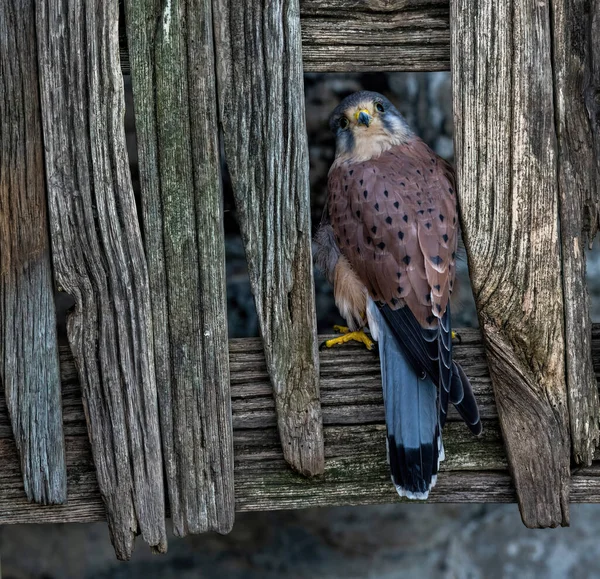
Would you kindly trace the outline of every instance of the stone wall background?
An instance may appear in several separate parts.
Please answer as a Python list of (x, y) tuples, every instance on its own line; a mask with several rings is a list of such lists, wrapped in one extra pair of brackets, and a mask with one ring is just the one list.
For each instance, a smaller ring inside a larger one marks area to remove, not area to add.
[[(121, 579), (184, 579), (191, 578), (240, 579), (367, 578), (380, 579), (445, 578), (484, 579), (507, 578), (600, 578), (600, 505), (573, 505), (570, 529), (528, 530), (522, 525), (516, 505), (453, 505), (404, 503), (400, 504), (239, 514), (232, 534), (225, 536), (210, 534), (170, 540), (168, 555), (154, 557), (140, 540), (131, 563), (116, 562), (105, 524), (21, 525), (0, 528), (0, 558), (3, 579)], [(307, 127), (310, 148), (312, 211), (313, 224), (318, 225), (326, 195), (326, 175), (334, 153), (333, 136), (328, 132), (327, 121), (330, 111), (347, 95), (362, 88), (382, 92), (395, 103), (418, 134), (443, 157), (453, 160), (451, 93), (449, 73), (398, 73), (390, 74), (332, 75), (306, 75)], [(225, 180), (225, 225), (227, 236), (228, 315), (231, 337), (258, 336), (258, 328), (230, 188)], [(454, 327), (477, 325), (465, 260), (459, 263), (458, 307), (453, 308)], [(340, 322), (326, 281), (316, 274), (316, 295), (320, 332), (330, 331), (333, 324)], [(594, 320), (600, 320), (600, 261), (597, 250), (590, 253), (589, 278)], [(130, 91), (125, 93), (129, 105), (126, 125), (135, 187), (139, 187)], [(63, 294), (59, 303), (61, 328), (69, 301)]]

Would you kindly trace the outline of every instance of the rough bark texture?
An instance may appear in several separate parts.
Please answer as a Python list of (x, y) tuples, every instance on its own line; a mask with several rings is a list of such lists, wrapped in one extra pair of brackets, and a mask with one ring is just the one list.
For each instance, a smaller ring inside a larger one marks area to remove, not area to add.
[(66, 469), (61, 407), (61, 394), (56, 327), (47, 220), (35, 31), (34, 0), (14, 0), (0, 3), (0, 378), (10, 413), (28, 500), (44, 503), (62, 503), (66, 501)]
[(232, 528), (234, 517), (233, 449), (229, 379), (226, 308), (225, 259), (211, 9), (210, 0), (173, 0), (164, 4), (153, 0), (126, 0), (128, 40), (132, 55), (132, 76), (141, 182), (145, 245), (148, 259), (155, 333), (155, 359), (159, 389), (163, 450), (174, 530), (176, 535), (214, 530), (224, 533)]
[(533, 0), (473, 3), (469, 0), (453, 0), (451, 7), (453, 84), (457, 168), (464, 240), (468, 252), (471, 278), (508, 456), (524, 523), (531, 527), (550, 527), (568, 524), (570, 442), (565, 367), (564, 317), (558, 220), (557, 145), (554, 117), (550, 6)]
[(123, 85), (118, 60), (118, 1), (89, 0), (61, 5), (39, 0), (36, 9), (41, 95), (53, 258), (57, 284), (76, 301), (68, 322), (68, 337), (81, 378), (83, 398), (99, 485), (106, 505), (111, 536), (118, 558), (129, 558), (137, 532), (156, 550), (166, 550), (163, 474), (153, 353), (152, 323), (148, 277), (125, 149)]
[(595, 378), (590, 354), (591, 326), (586, 278), (585, 247), (588, 241), (586, 216), (594, 215), (594, 226), (597, 220), (597, 208), (600, 192), (597, 188), (597, 169), (589, 118), (586, 110), (583, 90), (586, 68), (595, 49), (599, 56), (598, 37), (591, 37), (589, 2), (585, 0), (553, 0), (551, 4), (553, 20), (553, 52), (555, 113), (558, 148), (558, 178), (560, 197), (560, 218), (565, 316), (566, 363), (572, 449), (576, 462), (590, 465), (600, 437), (599, 426), (600, 410)]
[[(413, 70), (418, 71), (449, 70), (450, 64), (449, 0), (327, 0), (300, 0), (303, 65), (305, 72), (386, 71)], [(121, 65), (124, 73), (129, 73), (130, 67), (129, 51), (123, 42), (121, 48)]]
[(304, 109), (299, 15), (297, 0), (278, 0), (264, 5), (258, 1), (246, 2), (242, 5), (232, 0), (214, 0), (216, 48), (220, 113), (226, 154), (248, 262), (251, 287), (254, 295), (269, 371), (274, 387), (280, 436), (286, 459), (294, 469), (308, 476), (323, 473), (323, 440), (319, 397), (316, 322), (311, 252), (309, 168)]
[[(361, 346), (347, 345), (321, 352), (321, 381), (326, 459), (324, 476), (308, 480), (289, 469), (284, 460), (278, 438), (272, 390), (260, 339), (230, 341), (230, 359), (234, 429), (237, 510), (263, 510), (349, 504), (387, 503), (397, 501), (398, 497), (390, 481), (385, 449), (385, 428), (378, 358)], [(453, 409), (443, 433), (446, 455), (437, 484), (430, 497), (429, 502), (514, 502), (516, 498), (509, 474), (482, 342), (477, 331), (459, 330), (463, 342), (455, 346), (454, 355), (471, 379), (482, 413), (485, 433), (479, 438), (472, 436)], [(0, 470), (3, 474), (0, 489), (0, 523), (88, 521), (104, 519), (104, 512), (88, 443), (76, 369), (67, 349), (61, 351), (61, 363), (69, 484), (69, 504), (62, 506), (40, 507), (26, 502), (8, 418), (0, 398)], [(600, 502), (600, 462), (595, 462), (591, 467), (574, 470), (570, 498), (576, 502)], [(600, 375), (600, 325), (593, 330), (592, 346), (595, 371)]]

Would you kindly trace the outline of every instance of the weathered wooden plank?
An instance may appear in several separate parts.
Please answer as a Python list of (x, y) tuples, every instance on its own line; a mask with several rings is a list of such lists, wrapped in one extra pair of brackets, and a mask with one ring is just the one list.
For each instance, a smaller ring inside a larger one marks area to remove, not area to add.
[(449, 38), (449, 0), (329, 0), (325, 2), (318, 0), (300, 0), (304, 70), (308, 72), (383, 71), (414, 70), (446, 70), (450, 69)]
[(75, 309), (68, 319), (68, 337), (82, 381), (82, 391), (98, 481), (107, 510), (111, 536), (118, 558), (129, 558), (137, 532), (158, 552), (166, 549), (163, 478), (156, 384), (154, 369), (152, 322), (147, 271), (125, 149), (123, 84), (118, 61), (118, 1), (87, 0), (76, 3), (61, 4), (36, 1), (36, 13), (42, 111), (53, 258), (57, 284), (75, 299)]
[(570, 446), (565, 369), (564, 319), (558, 222), (557, 150), (554, 116), (549, 5), (535, 0), (473, 3), (469, 0), (451, 0), (453, 90), (457, 168), (463, 233), (469, 259), (470, 273), (503, 432), (524, 523), (533, 528), (568, 524)]
[(220, 114), (226, 155), (248, 263), (251, 288), (254, 295), (267, 364), (273, 385), (279, 428), (284, 455), (292, 467), (307, 476), (323, 472), (323, 446), (321, 413), (319, 397), (317, 340), (311, 250), (309, 167), (304, 108), (298, 0), (270, 2), (266, 7), (256, 1), (240, 4), (231, 0), (214, 0), (216, 53)]
[[(300, 8), (303, 62), (305, 72), (336, 72), (359, 71), (365, 72), (406, 70), (417, 71), (450, 70), (449, 0), (333, 0), (325, 2), (318, 0), (300, 0)], [(128, 74), (130, 70), (130, 60), (127, 46), (124, 41), (121, 45), (121, 65), (124, 73)]]
[(28, 500), (44, 503), (63, 503), (66, 499), (66, 470), (61, 408), (61, 391), (47, 219), (35, 30), (34, 0), (19, 0), (0, 3), (0, 376), (12, 422), (12, 427), (21, 459), (21, 468)]
[(211, 5), (209, 0), (174, 0), (164, 5), (153, 0), (126, 0), (128, 42), (133, 55), (132, 72), (145, 239), (148, 260), (155, 331), (155, 357), (161, 415), (161, 430), (171, 514), (176, 536), (213, 530), (225, 533), (232, 528), (234, 517), (233, 446), (229, 384), (224, 241), (214, 66)]
[[(399, 499), (390, 482), (385, 455), (383, 404), (378, 359), (360, 346), (348, 345), (321, 353), (321, 392), (324, 399), (333, 394), (339, 398), (329, 408), (324, 402), (325, 475), (308, 480), (295, 473), (286, 465), (278, 439), (272, 393), (260, 339), (230, 341), (230, 362), (233, 390), (234, 433), (237, 510), (263, 510), (346, 504), (370, 504), (394, 502)], [(455, 346), (455, 356), (471, 377), (478, 400), (490, 399), (490, 407), (484, 406), (484, 434), (479, 439), (471, 435), (454, 411), (444, 431), (444, 443), (448, 451), (437, 485), (429, 498), (430, 502), (514, 502), (516, 498), (507, 467), (507, 462), (493, 401), (493, 395), (482, 343), (476, 330), (460, 330), (463, 343)], [(0, 401), (0, 523), (89, 521), (104, 519), (104, 509), (99, 493), (86, 430), (76, 369), (67, 348), (61, 350), (61, 370), (69, 485), (69, 501), (68, 505), (43, 507), (29, 504), (24, 495), (18, 460), (5, 407)], [(596, 462), (590, 467), (573, 470), (571, 500), (577, 502), (600, 502), (600, 463)], [(263, 397), (262, 422), (244, 410), (245, 403), (258, 397)], [(595, 326), (592, 343), (594, 366), (600, 377), (600, 327)], [(372, 392), (373, 401), (355, 401), (355, 393), (364, 389)], [(349, 422), (348, 407), (354, 404), (368, 411), (354, 413)]]
[(572, 449), (576, 462), (590, 464), (600, 437), (599, 425), (600, 409), (591, 356), (591, 325), (586, 278), (585, 245), (594, 238), (590, 233), (590, 223), (585, 223), (585, 218), (592, 218), (594, 230), (598, 219), (598, 208), (600, 193), (592, 134), (583, 91), (591, 60), (587, 53), (595, 50), (600, 57), (597, 38), (591, 35), (590, 3), (583, 0), (552, 0), (554, 95), (558, 153), (558, 179), (560, 199), (560, 226), (562, 253), (562, 268), (565, 316), (566, 363)]

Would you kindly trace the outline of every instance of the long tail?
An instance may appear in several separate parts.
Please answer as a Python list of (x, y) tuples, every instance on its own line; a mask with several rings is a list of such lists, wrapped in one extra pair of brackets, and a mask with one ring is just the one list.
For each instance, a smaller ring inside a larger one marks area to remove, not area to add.
[(438, 390), (430, 377), (419, 377), (403, 352), (378, 307), (369, 298), (367, 312), (371, 333), (378, 342), (380, 358), (387, 432), (388, 456), (392, 479), (400, 496), (405, 496), (412, 499), (426, 499), (430, 490), (436, 483), (439, 462), (444, 459), (439, 420)]

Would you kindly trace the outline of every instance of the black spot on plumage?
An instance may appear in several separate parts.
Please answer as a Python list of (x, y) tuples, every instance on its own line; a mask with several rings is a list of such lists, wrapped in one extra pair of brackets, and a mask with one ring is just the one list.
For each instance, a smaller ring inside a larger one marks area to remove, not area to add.
[(432, 208), (430, 208), (427, 210), (429, 214), (430, 213), (431, 213), (435, 210)]
[(378, 246), (382, 251), (385, 247), (385, 243), (384, 242), (380, 242), (378, 245)]
[(448, 190), (450, 194), (453, 194), (453, 188), (451, 187), (450, 186)]
[(408, 216), (406, 213), (403, 217), (403, 220), (406, 222), (408, 222)]
[(349, 238), (346, 238), (346, 244), (349, 245), (350, 245), (350, 243)]
[(435, 320), (436, 319), (435, 316), (431, 315), (426, 318), (426, 322), (429, 324), (432, 324)]
[(448, 235), (446, 234), (445, 233), (442, 237), (442, 238), (444, 241), (445, 242), (449, 241), (448, 240)]
[(345, 185), (344, 190), (347, 191), (348, 189), (348, 185)]
[(428, 223), (425, 223), (426, 228), (429, 229), (430, 229), (432, 225), (431, 222), (426, 222)]
[(453, 261), (456, 257), (456, 252), (453, 252), (451, 258), (452, 256)]
[(360, 254), (360, 247), (357, 246), (356, 250), (358, 254), (359, 252)]
[(430, 168), (429, 171), (430, 169), (430, 173), (433, 173), (433, 169)]
[(409, 265), (411, 260), (411, 257), (407, 255), (403, 258), (402, 262), (403, 261), (406, 265)]
[(363, 184), (363, 180), (362, 178), (359, 182), (362, 187)]
[(421, 175), (420, 169), (419, 171), (417, 168), (416, 173), (420, 175)]
[(377, 203), (375, 203), (374, 207), (376, 211), (379, 211), (379, 204)]
[(431, 158), (431, 162), (435, 164), (435, 159), (433, 158)]
[(397, 272), (397, 276), (399, 279), (402, 275), (402, 272)]
[(367, 243), (370, 244), (372, 243), (372, 238), (368, 236), (366, 239)]
[(430, 302), (431, 301), (431, 297), (430, 294), (426, 294), (425, 297), (426, 301)]
[(360, 210), (358, 210), (356, 211), (356, 215), (359, 219), (361, 215), (361, 214)]
[(384, 190), (384, 194), (386, 198), (387, 198), (389, 194), (387, 190)]
[(433, 286), (436, 291), (440, 291), (441, 287), (440, 284), (435, 284), (437, 285)]
[(424, 210), (419, 210), (417, 213), (420, 215), (423, 215), (424, 214)]
[(349, 175), (353, 175), (353, 172), (355, 171), (351, 170), (349, 171)]
[(422, 201), (418, 200), (420, 201), (417, 202), (420, 207), (422, 205)]
[(375, 234), (376, 234), (377, 230), (377, 227), (375, 226), (374, 225), (371, 229), (372, 233)]
[(453, 224), (456, 224), (456, 217), (453, 217)]
[(440, 221), (443, 222), (445, 218), (446, 217), (442, 214), (440, 214), (439, 217)]
[(435, 306), (438, 313), (442, 312), (441, 311), (441, 305), (438, 303), (436, 303)]
[(389, 215), (386, 219), (386, 223), (391, 224), (392, 224), (392, 219)]
[(363, 194), (365, 199), (367, 198), (368, 194), (368, 190), (364, 190)]
[(403, 287), (402, 286), (398, 286), (397, 289), (398, 293), (401, 294), (402, 294), (403, 290)]
[(399, 301), (395, 298), (391, 298), (391, 300), (390, 300), (392, 304), (392, 305), (396, 305), (398, 302)]
[(405, 183), (404, 182), (400, 182), (401, 187), (402, 186), (405, 186)]
[(439, 256), (433, 256), (430, 258), (432, 263), (435, 265), (439, 265), (443, 263), (443, 259), (442, 257), (438, 255)]
[(404, 237), (404, 233), (402, 231), (398, 231), (398, 237), (401, 241)]

